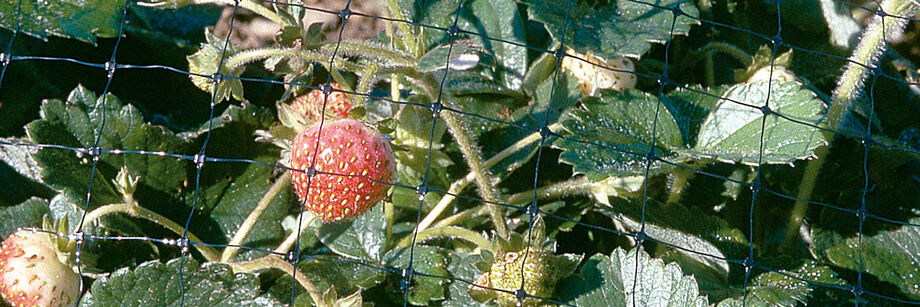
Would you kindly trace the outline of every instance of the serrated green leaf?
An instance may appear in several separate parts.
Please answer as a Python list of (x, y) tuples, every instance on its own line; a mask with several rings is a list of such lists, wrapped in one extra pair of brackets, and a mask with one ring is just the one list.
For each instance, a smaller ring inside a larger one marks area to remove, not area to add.
[(0, 138), (0, 185), (11, 187), (15, 186), (17, 188), (0, 189), (0, 205), (11, 205), (23, 202), (34, 196), (45, 198), (50, 198), (54, 195), (51, 189), (42, 182), (41, 175), (41, 168), (38, 164), (32, 157), (39, 149), (31, 145), (29, 141), (25, 139), (9, 138)]
[[(416, 245), (414, 249), (406, 248), (399, 248), (391, 250), (384, 256), (384, 262), (387, 266), (392, 267), (405, 268), (409, 266), (410, 255), (412, 259), (412, 269), (426, 275), (417, 275), (413, 278), (412, 283), (409, 287), (408, 300), (410, 304), (417, 305), (429, 305), (434, 301), (443, 300), (445, 297), (447, 282), (442, 276), (449, 276), (447, 269), (447, 261), (443, 249), (421, 245)], [(424, 276), (429, 275), (436, 277)]]
[[(495, 75), (497, 80), (501, 81), (505, 87), (516, 90), (520, 88), (527, 66), (527, 49), (524, 45), (526, 41), (523, 22), (515, 2), (508, 0), (476, 0), (465, 3), (458, 27), (467, 31), (479, 34), (470, 36), (478, 45), (482, 46), (491, 54), (498, 59), (499, 64)], [(507, 42), (519, 43), (519, 45), (512, 44)]]
[(576, 274), (560, 281), (559, 294), (564, 302), (580, 306), (630, 306), (635, 302), (636, 306), (708, 306), (708, 301), (706, 297), (699, 296), (696, 282), (693, 277), (683, 275), (679, 266), (675, 264), (665, 264), (662, 260), (650, 258), (644, 251), (640, 252), (637, 264), (636, 249), (626, 252), (618, 248), (609, 256), (593, 255)]
[[(645, 155), (650, 149), (653, 139), (653, 128), (655, 128), (655, 149), (658, 154), (666, 157), (682, 146), (681, 134), (673, 117), (667, 108), (659, 106), (657, 98), (637, 90), (630, 89), (622, 93), (610, 90), (603, 90), (600, 97), (589, 97), (583, 100), (585, 108), (572, 110), (563, 122), (563, 128), (574, 136), (557, 141), (554, 146), (564, 151), (560, 157), (560, 161), (573, 165), (575, 173), (583, 173), (594, 182), (612, 176), (625, 176), (645, 173)], [(666, 167), (660, 163), (652, 166), (652, 173), (659, 173)]]
[(0, 1), (0, 26), (10, 30), (19, 30), (28, 35), (44, 39), (49, 35), (75, 39), (95, 45), (96, 37), (108, 38), (118, 36), (122, 15), (122, 10), (125, 6), (124, 0), (91, 0), (87, 1), (75, 0), (41, 1), (14, 1)]
[[(530, 17), (543, 22), (553, 37), (580, 53), (592, 54), (607, 59), (623, 56), (639, 57), (649, 50), (652, 42), (665, 42), (674, 35), (684, 35), (688, 33), (691, 25), (697, 23), (698, 11), (694, 4), (673, 0), (656, 1), (654, 4), (634, 1), (619, 0), (614, 4), (599, 8), (581, 3), (573, 4), (570, 11), (569, 5), (570, 1), (542, 0), (526, 0)], [(679, 4), (684, 15), (680, 15), (675, 19), (672, 13), (666, 9)]]
[[(859, 238), (849, 238), (843, 243), (827, 250), (827, 258), (835, 265), (852, 270), (862, 270), (863, 274), (869, 274), (900, 289), (902, 293), (915, 300), (920, 299), (920, 227), (907, 225), (895, 230), (882, 232), (869, 236), (864, 235), (860, 244)], [(914, 224), (920, 223), (920, 218), (914, 218), (908, 221)], [(860, 254), (862, 263), (860, 267)]]
[(811, 260), (805, 260), (803, 264), (791, 271), (785, 270), (777, 272), (766, 272), (758, 275), (752, 279), (746, 292), (747, 294), (744, 300), (736, 297), (727, 299), (717, 303), (718, 307), (737, 306), (791, 306), (803, 304), (808, 304), (807, 298), (815, 288), (823, 287), (810, 285), (806, 282), (788, 276), (794, 276), (798, 278), (823, 284), (843, 286), (845, 282), (837, 276), (836, 272), (829, 267), (821, 265)]
[[(477, 268), (475, 264), (483, 260), (480, 254), (470, 253), (458, 253), (450, 252), (448, 259), (449, 261), (447, 269), (451, 277), (456, 279), (474, 282), (483, 272)], [(443, 306), (466, 307), (475, 306), (479, 306), (483, 307), (492, 305), (474, 300), (468, 293), (469, 284), (462, 282), (452, 282), (448, 287), (447, 299), (443, 302)]]
[[(213, 243), (227, 243), (260, 200), (277, 179), (273, 167), (250, 163), (208, 163), (202, 168), (199, 186), (197, 210), (190, 229), (204, 240)], [(206, 152), (207, 156), (228, 159), (244, 159), (271, 164), (279, 159), (281, 152), (279, 148), (263, 143), (256, 142), (254, 134), (256, 130), (267, 129), (274, 123), (274, 114), (269, 110), (246, 102), (240, 106), (232, 105), (209, 123), (203, 124), (201, 130), (211, 129)], [(280, 222), (296, 202), (291, 189), (284, 189), (275, 197), (242, 244), (248, 247), (272, 250), (284, 238), (285, 232)], [(241, 252), (242, 259), (250, 259), (263, 254), (247, 249)], [(186, 198), (190, 208), (194, 199), (194, 189), (189, 189)], [(207, 134), (199, 134), (195, 140), (201, 142)], [(187, 218), (189, 212), (181, 212), (182, 218)], [(192, 162), (186, 162), (189, 167)]]
[[(753, 83), (735, 85), (729, 88), (722, 94), (722, 98), (702, 123), (694, 148), (683, 152), (692, 156), (713, 158), (717, 160), (755, 165), (759, 163), (787, 163), (812, 156), (816, 147), (827, 144), (820, 129), (812, 127), (820, 124), (824, 117), (824, 105), (814, 94), (795, 82), (758, 81)], [(767, 115), (764, 122), (764, 115), (759, 108), (764, 106), (769, 96), (769, 108), (774, 112)], [(772, 89), (768, 93), (767, 86), (772, 83)], [(763, 136), (763, 145), (761, 148), (761, 136)], [(783, 115), (784, 119), (775, 113)]]
[(213, 96), (213, 103), (219, 103), (232, 98), (238, 100), (243, 100), (243, 86), (241, 80), (235, 78), (241, 75), (245, 69), (245, 65), (231, 69), (225, 66), (220, 68), (220, 73), (224, 76), (219, 82), (215, 93), (214, 83), (210, 77), (218, 72), (218, 65), (224, 65), (227, 59), (239, 52), (238, 47), (234, 46), (206, 31), (205, 36), (207, 41), (202, 43), (199, 50), (191, 55), (187, 56), (190, 73), (201, 75), (190, 75), (191, 80), (195, 86)]
[(372, 267), (343, 258), (334, 258), (327, 260), (321, 260), (301, 261), (298, 266), (302, 272), (308, 276), (315, 277), (313, 281), (319, 289), (327, 289), (334, 286), (341, 293), (352, 293), (360, 289), (368, 289), (377, 285), (384, 281), (386, 277), (386, 272), (376, 268)]
[(376, 205), (366, 213), (350, 221), (327, 223), (315, 230), (321, 242), (338, 255), (354, 259), (372, 261), (376, 263), (381, 261), (386, 247), (385, 229), (386, 223), (382, 205)]
[[(227, 264), (211, 263), (200, 266), (195, 260), (186, 258), (182, 264), (182, 259), (173, 259), (164, 264), (158, 261), (144, 263), (132, 270), (127, 268), (121, 269), (94, 282), (89, 292), (82, 299), (79, 306), (178, 306), (183, 305), (194, 306), (282, 306), (280, 302), (260, 296), (259, 278), (255, 274), (245, 273), (235, 273)], [(180, 274), (182, 287), (180, 289)], [(180, 272), (180, 262), (182, 267)]]
[(0, 232), (0, 237), (5, 238), (10, 234), (14, 232), (13, 229), (21, 227), (35, 227), (37, 228), (42, 226), (42, 217), (46, 214), (50, 214), (49, 205), (49, 201), (37, 198), (31, 198), (21, 203), (0, 209), (0, 229), (5, 229)]
[[(192, 143), (161, 127), (144, 123), (142, 114), (131, 105), (125, 105), (113, 95), (99, 97), (84, 87), (79, 86), (70, 93), (66, 103), (59, 100), (45, 100), (41, 109), (41, 119), (32, 122), (25, 127), (32, 143), (58, 145), (79, 148), (92, 148), (95, 144), (96, 132), (105, 119), (105, 126), (99, 133), (99, 147), (110, 151), (116, 149), (129, 151), (142, 150), (155, 152), (160, 151), (179, 154), (186, 154), (192, 151)], [(142, 177), (135, 195), (142, 206), (162, 202), (162, 195), (175, 195), (187, 178), (186, 161), (154, 155), (126, 154), (101, 154), (92, 183), (89, 179), (92, 171), (92, 157), (87, 154), (53, 148), (42, 148), (32, 156), (42, 169), (41, 175), (44, 182), (53, 188), (62, 191), (69, 199), (84, 204), (89, 185), (93, 186), (90, 206), (122, 202), (122, 197), (111, 182), (124, 165), (135, 175)]]
[(644, 213), (645, 226), (644, 230), (648, 237), (683, 248), (676, 251), (692, 260), (703, 264), (717, 272), (723, 278), (728, 278), (729, 266), (723, 258), (741, 257), (748, 249), (748, 243), (745, 235), (738, 229), (731, 227), (728, 222), (718, 217), (707, 214), (695, 208), (689, 208), (677, 203), (663, 203), (651, 198), (646, 200), (643, 212), (643, 203), (622, 198), (612, 198), (609, 207), (603, 206), (594, 209), (622, 223), (631, 231), (639, 231), (642, 226), (641, 222)]

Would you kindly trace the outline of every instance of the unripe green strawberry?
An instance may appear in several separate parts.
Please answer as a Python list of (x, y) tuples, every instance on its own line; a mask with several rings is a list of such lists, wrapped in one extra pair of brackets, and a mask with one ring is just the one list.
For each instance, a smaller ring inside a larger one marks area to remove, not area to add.
[(309, 170), (315, 152), (315, 174), (311, 179), (306, 172), (293, 172), (292, 183), (299, 198), (307, 208), (326, 222), (352, 218), (362, 214), (385, 197), (388, 187), (387, 183), (393, 182), (395, 175), (395, 162), (392, 150), (383, 135), (359, 121), (348, 119), (344, 119), (332, 122), (325, 122), (320, 130), (320, 122), (313, 124), (295, 137), (291, 161), (291, 168)]
[[(550, 281), (547, 260), (548, 256), (546, 252), (531, 248), (526, 257), (524, 251), (514, 251), (497, 254), (488, 274), (489, 282), (492, 288), (505, 290), (513, 292), (521, 288), (522, 277), (524, 282), (524, 289), (528, 295), (540, 297), (550, 297), (555, 286), (546, 283)], [(498, 296), (496, 302), (501, 306), (515, 306), (518, 301), (513, 295), (507, 292), (497, 292)], [(525, 306), (533, 306), (538, 304), (540, 300), (533, 298), (526, 298), (523, 302)]]
[(47, 234), (39, 232), (25, 231), (19, 231), (9, 236), (2, 244), (0, 248), (0, 290), (4, 299), (14, 306), (73, 306), (78, 298), (80, 285), (80, 278), (71, 267), (61, 262)]
[[(305, 95), (299, 96), (291, 103), (294, 108), (307, 118), (313, 121), (318, 121), (323, 115), (324, 94), (320, 89), (315, 89)], [(325, 102), (325, 113), (334, 118), (348, 118), (353, 105), (349, 98), (342, 90), (341, 86), (337, 83), (331, 83), (331, 87), (336, 90), (331, 92)]]

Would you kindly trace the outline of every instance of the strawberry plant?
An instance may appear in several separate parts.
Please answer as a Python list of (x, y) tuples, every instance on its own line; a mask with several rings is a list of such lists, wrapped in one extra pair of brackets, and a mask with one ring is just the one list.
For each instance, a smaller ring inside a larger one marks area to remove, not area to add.
[(510, 306), (575, 305), (579, 306), (894, 305), (920, 302), (920, 154), (917, 0), (837, 1), (446, 0), (314, 1), (200, 0), (81, 1), (0, 3), (0, 113), (0, 232), (6, 239), (0, 252), (0, 287), (6, 304), (106, 306), (220, 305), (356, 306), (361, 305)]

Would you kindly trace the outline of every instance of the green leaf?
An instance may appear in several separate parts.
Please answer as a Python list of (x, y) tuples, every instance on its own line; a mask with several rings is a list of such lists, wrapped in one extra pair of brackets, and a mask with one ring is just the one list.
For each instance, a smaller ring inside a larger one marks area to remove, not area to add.
[(327, 223), (315, 230), (321, 242), (338, 255), (359, 260), (369, 260), (375, 262), (381, 262), (386, 246), (386, 240), (385, 236), (386, 222), (382, 205), (376, 205), (366, 213), (350, 221)]
[[(802, 88), (800, 84), (793, 82), (779, 82), (774, 80), (735, 85), (726, 90), (718, 104), (703, 122), (694, 148), (684, 152), (692, 156), (711, 158), (727, 162), (738, 162), (750, 165), (761, 163), (790, 163), (797, 159), (804, 159), (814, 155), (814, 149), (827, 143), (819, 129), (807, 125), (818, 125), (823, 121), (825, 106), (812, 92)], [(759, 108), (764, 106), (769, 96), (769, 107), (773, 112), (766, 116), (765, 123), (763, 113)], [(767, 86), (772, 82), (772, 89), (768, 95)], [(762, 156), (761, 155), (761, 135), (763, 137)], [(795, 121), (780, 117), (777, 113), (782, 115)]]
[[(227, 243), (246, 218), (257, 205), (260, 200), (278, 178), (273, 173), (274, 167), (251, 163), (223, 163), (207, 163), (202, 167), (199, 189), (197, 209), (190, 230), (209, 242)], [(219, 116), (214, 118), (212, 122), (203, 124), (202, 130), (211, 127), (206, 154), (211, 157), (217, 157), (227, 159), (244, 159), (271, 164), (279, 159), (281, 152), (279, 148), (255, 141), (254, 131), (261, 129), (268, 129), (274, 122), (274, 114), (270, 110), (244, 102), (241, 106), (231, 105)], [(285, 232), (280, 222), (296, 202), (291, 189), (284, 189), (275, 197), (242, 244), (248, 247), (271, 250), (284, 238)], [(250, 259), (265, 254), (251, 250), (244, 250), (241, 254), (242, 259)], [(186, 193), (189, 209), (195, 196), (193, 187)], [(188, 212), (183, 210), (176, 218), (187, 218)], [(202, 142), (207, 134), (198, 134), (196, 140)], [(191, 161), (185, 164), (191, 167)]]
[(88, 43), (95, 44), (97, 36), (107, 38), (114, 37), (118, 35), (122, 17), (122, 11), (125, 6), (124, 0), (67, 0), (47, 1), (12, 0), (0, 2), (0, 26), (10, 30), (18, 29), (28, 35), (44, 39), (49, 35), (76, 39)]
[(609, 256), (595, 255), (588, 259), (580, 271), (560, 282), (559, 294), (564, 302), (580, 306), (623, 306), (632, 305), (634, 301), (637, 306), (708, 306), (707, 298), (698, 295), (697, 283), (693, 277), (683, 275), (679, 266), (675, 264), (665, 264), (662, 260), (650, 258), (643, 250), (638, 257), (638, 269), (636, 250), (626, 252), (618, 248)]
[[(231, 69), (220, 64), (226, 62), (226, 59), (238, 53), (239, 49), (235, 46), (217, 37), (208, 31), (206, 31), (205, 36), (207, 41), (202, 43), (200, 49), (192, 55), (187, 56), (190, 72), (202, 76), (190, 75), (191, 80), (195, 86), (213, 96), (213, 103), (219, 103), (232, 98), (238, 100), (243, 100), (244, 89), (241, 80), (237, 79), (242, 74), (245, 69), (245, 65)], [(215, 94), (214, 87), (214, 83), (210, 77), (218, 72), (218, 65), (222, 65), (219, 72), (224, 76), (219, 81), (217, 89)]]
[(644, 212), (642, 202), (621, 198), (612, 198), (609, 207), (602, 206), (595, 209), (621, 223), (631, 231), (639, 231), (642, 226), (641, 221), (644, 213), (645, 226), (644, 230), (648, 237), (683, 248), (675, 250), (690, 259), (707, 266), (724, 278), (728, 278), (729, 270), (728, 262), (719, 258), (725, 258), (740, 257), (748, 252), (748, 243), (744, 234), (738, 229), (733, 227), (726, 221), (718, 217), (706, 213), (693, 207), (686, 207), (678, 203), (663, 203), (651, 198), (646, 199)]
[(410, 250), (412, 253), (412, 268), (419, 273), (435, 277), (430, 277), (421, 275), (417, 275), (412, 279), (412, 283), (409, 287), (408, 300), (410, 304), (417, 305), (429, 305), (432, 301), (443, 300), (445, 297), (447, 283), (443, 276), (449, 276), (447, 269), (447, 261), (443, 249), (421, 245), (416, 245), (414, 249), (406, 248), (400, 248), (389, 251), (384, 257), (384, 262), (387, 266), (392, 267), (405, 268), (409, 266), (410, 256)]
[(35, 198), (31, 198), (21, 203), (0, 209), (0, 229), (4, 229), (0, 233), (0, 237), (5, 238), (10, 234), (14, 232), (13, 229), (21, 227), (33, 227), (40, 228), (42, 225), (42, 217), (46, 214), (50, 214), (49, 205), (47, 200)]
[(426, 73), (444, 69), (448, 67), (453, 71), (461, 71), (470, 69), (479, 65), (479, 61), (481, 57), (482, 53), (481, 49), (471, 41), (464, 40), (462, 41), (455, 41), (450, 44), (446, 44), (438, 46), (430, 50), (419, 59), (416, 69), (421, 72)]
[(158, 261), (146, 262), (133, 269), (123, 268), (95, 281), (89, 291), (80, 303), (81, 306), (178, 306), (182, 303), (189, 306), (281, 306), (281, 303), (265, 297), (261, 297), (259, 278), (254, 274), (246, 273), (235, 273), (227, 264), (211, 263), (200, 267), (195, 260), (186, 258), (182, 264), (180, 257), (169, 261), (165, 264)]
[(10, 205), (20, 203), (34, 196), (45, 198), (50, 198), (54, 195), (50, 188), (44, 184), (41, 178), (41, 169), (38, 164), (32, 157), (39, 149), (31, 145), (29, 141), (25, 139), (9, 138), (0, 138), (0, 183), (6, 186), (15, 186), (15, 189), (4, 189), (0, 190), (0, 205)]
[(830, 285), (844, 286), (845, 284), (830, 267), (821, 265), (811, 260), (804, 260), (804, 263), (793, 270), (782, 270), (778, 272), (768, 272), (760, 274), (753, 278), (748, 286), (746, 300), (742, 301), (738, 298), (730, 298), (717, 303), (718, 307), (735, 306), (793, 306), (809, 303), (807, 299), (812, 292), (825, 287), (820, 285), (813, 286), (804, 281), (790, 277), (792, 276), (809, 281)]
[[(487, 51), (499, 60), (500, 64), (496, 73), (496, 79), (502, 81), (505, 87), (516, 90), (520, 88), (527, 68), (527, 52), (523, 21), (519, 13), (515, 2), (508, 0), (474, 0), (465, 4), (458, 27), (465, 30), (479, 34), (470, 36), (479, 46), (483, 46)], [(513, 42), (521, 45), (515, 45), (507, 42)]]
[[(484, 272), (477, 268), (475, 264), (483, 260), (479, 253), (459, 253), (451, 252), (448, 257), (449, 263), (447, 269), (451, 277), (457, 279), (473, 282)], [(486, 302), (479, 302), (475, 300), (468, 294), (469, 284), (462, 282), (451, 282), (449, 286), (446, 301), (444, 301), (443, 306), (455, 306), (459, 307), (482, 306), (480, 307), (491, 306)]]
[[(386, 271), (372, 267), (344, 258), (337, 258), (319, 260), (301, 261), (298, 266), (302, 272), (311, 278), (311, 279), (319, 289), (327, 289), (334, 286), (340, 293), (348, 294), (360, 289), (368, 289), (383, 282), (386, 277)], [(288, 291), (290, 286), (288, 283)]]
[[(79, 148), (92, 148), (95, 144), (97, 130), (105, 120), (104, 128), (100, 131), (99, 146), (104, 150), (145, 151), (187, 154), (192, 151), (191, 143), (162, 127), (146, 124), (140, 112), (131, 105), (125, 105), (113, 95), (98, 97), (83, 86), (79, 86), (70, 93), (66, 103), (59, 100), (45, 100), (41, 108), (41, 118), (26, 125), (26, 131), (32, 143), (58, 145)], [(163, 202), (163, 195), (175, 195), (187, 179), (187, 161), (153, 155), (129, 154), (102, 154), (99, 159), (95, 174), (91, 177), (93, 157), (86, 153), (47, 147), (39, 150), (33, 156), (41, 170), (42, 180), (51, 187), (62, 192), (72, 201), (84, 204), (90, 183), (93, 187), (90, 207), (124, 201), (111, 182), (124, 165), (135, 175), (142, 177), (135, 195), (142, 206)]]
[[(848, 238), (845, 242), (827, 250), (827, 258), (835, 265), (852, 270), (862, 270), (863, 274), (869, 274), (881, 281), (889, 283), (914, 300), (920, 299), (920, 257), (920, 227), (905, 225), (895, 230), (882, 232), (869, 236), (863, 234), (861, 245), (859, 238)], [(920, 218), (913, 218), (907, 222), (920, 225)], [(859, 265), (861, 252), (863, 266)]]
[[(650, 49), (650, 42), (665, 42), (674, 35), (687, 35), (691, 24), (697, 24), (698, 10), (693, 4), (675, 0), (656, 1), (654, 4), (634, 1), (620, 0), (613, 4), (602, 7), (593, 7), (580, 2), (573, 4), (569, 11), (569, 1), (545, 0), (525, 0), (531, 17), (543, 23), (555, 38), (580, 53), (591, 54), (606, 59), (610, 59), (625, 56), (639, 57)], [(683, 13), (692, 16), (680, 15), (675, 19), (672, 13), (666, 9), (678, 4)], [(565, 18), (568, 11), (570, 18)]]
[[(589, 97), (582, 100), (586, 109), (573, 109), (563, 123), (564, 129), (573, 136), (557, 141), (554, 146), (564, 151), (560, 157), (561, 161), (573, 165), (575, 173), (583, 173), (594, 182), (612, 176), (625, 176), (645, 173), (644, 155), (649, 152), (653, 137), (652, 128), (656, 128), (655, 149), (658, 154), (666, 157), (682, 146), (681, 135), (676, 122), (667, 108), (659, 106), (657, 98), (646, 93), (631, 89), (621, 93), (610, 90), (603, 90), (600, 97)], [(661, 172), (665, 165), (658, 163), (652, 166), (653, 173)]]

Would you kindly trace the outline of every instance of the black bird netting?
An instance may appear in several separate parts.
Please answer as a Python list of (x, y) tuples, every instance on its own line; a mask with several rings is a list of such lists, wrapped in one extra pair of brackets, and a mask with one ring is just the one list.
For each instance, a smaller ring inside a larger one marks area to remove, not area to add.
[(533, 305), (621, 306), (920, 305), (920, 40), (917, 0), (865, 1), (431, 0), (332, 1), (328, 0), (4, 0), (0, 5), (0, 224), (5, 239), (0, 256), (0, 282), (5, 304), (113, 306), (210, 305)]

